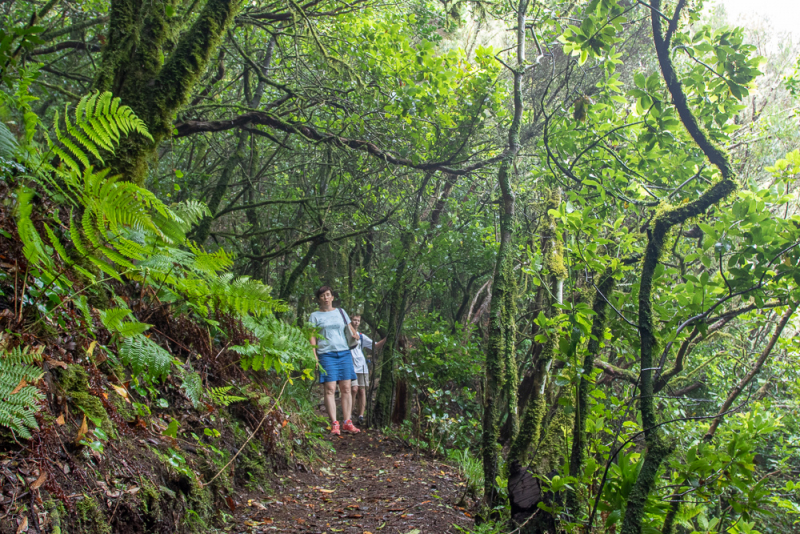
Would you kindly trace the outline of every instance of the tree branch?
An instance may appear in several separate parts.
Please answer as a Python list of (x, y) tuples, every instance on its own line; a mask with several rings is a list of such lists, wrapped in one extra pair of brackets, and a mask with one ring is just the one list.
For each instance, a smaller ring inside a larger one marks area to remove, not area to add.
[(286, 121), (268, 113), (260, 111), (252, 111), (227, 120), (211, 121), (190, 120), (176, 124), (177, 133), (174, 137), (183, 137), (199, 133), (225, 131), (230, 129), (244, 127), (249, 124), (255, 124), (269, 127), (290, 134), (300, 136), (310, 141), (314, 141), (365, 152), (369, 155), (380, 159), (390, 164), (402, 166), (425, 171), (440, 171), (459, 176), (467, 175), (474, 171), (499, 161), (507, 157), (509, 150), (505, 150), (499, 155), (459, 168), (455, 168), (441, 162), (416, 163), (410, 159), (397, 156), (367, 140), (352, 139), (322, 132), (307, 124)]

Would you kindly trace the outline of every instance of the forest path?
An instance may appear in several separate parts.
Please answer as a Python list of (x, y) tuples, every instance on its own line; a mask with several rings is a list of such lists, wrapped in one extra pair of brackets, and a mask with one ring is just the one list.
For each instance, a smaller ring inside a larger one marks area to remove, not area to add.
[(241, 504), (237, 510), (237, 533), (345, 533), (400, 534), (455, 533), (460, 531), (454, 525), (469, 529), (473, 521), (464, 509), (455, 506), (466, 488), (456, 469), (433, 459), (414, 459), (414, 454), (405, 445), (376, 431), (363, 430), (360, 434), (331, 437), (334, 449), (318, 468), (297, 470), (279, 478), (280, 483), (271, 499), (258, 502), (254, 500)]

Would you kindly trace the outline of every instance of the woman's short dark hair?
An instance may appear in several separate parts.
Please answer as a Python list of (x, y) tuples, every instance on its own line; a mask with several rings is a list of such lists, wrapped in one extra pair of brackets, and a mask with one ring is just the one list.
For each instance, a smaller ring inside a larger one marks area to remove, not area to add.
[(327, 291), (330, 291), (333, 296), (333, 292), (334, 293), (332, 288), (326, 285), (324, 285), (317, 289), (315, 293), (315, 297), (318, 298)]

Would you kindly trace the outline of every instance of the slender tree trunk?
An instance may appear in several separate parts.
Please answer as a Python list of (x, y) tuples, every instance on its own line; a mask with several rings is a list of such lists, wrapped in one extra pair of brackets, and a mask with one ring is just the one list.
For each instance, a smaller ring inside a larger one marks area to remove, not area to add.
[[(554, 354), (556, 339), (550, 338), (545, 344), (536, 362), (530, 396), (523, 413), (523, 419), (519, 435), (513, 440), (509, 453), (508, 462), (512, 470), (518, 469), (524, 461), (530, 445), (538, 442), (542, 432), (542, 425), (546, 411), (546, 401), (545, 390), (548, 382)], [(543, 302), (546, 306), (544, 312), (548, 318), (554, 315), (553, 301), (561, 305), (563, 299), (563, 283), (567, 276), (567, 272), (563, 262), (563, 245), (558, 232), (555, 217), (547, 215), (547, 224), (543, 231), (541, 247), (542, 253), (545, 258), (545, 266), (549, 277), (551, 298), (543, 298)], [(558, 209), (561, 203), (561, 192), (553, 189), (545, 205), (545, 212)]]
[[(499, 494), (496, 482), (498, 471), (498, 439), (499, 435), (498, 420), (504, 395), (510, 416), (517, 419), (516, 382), (509, 387), (507, 380), (516, 380), (516, 363), (514, 351), (514, 339), (515, 329), (513, 304), (509, 307), (515, 297), (515, 279), (513, 275), (513, 245), (512, 241), (514, 220), (515, 198), (511, 183), (511, 177), (514, 160), (520, 148), (520, 130), (524, 107), (522, 95), (522, 80), (525, 70), (525, 18), (529, 4), (528, 0), (520, 0), (517, 5), (516, 50), (516, 65), (513, 71), (514, 87), (514, 112), (508, 135), (508, 153), (501, 162), (498, 172), (498, 182), (501, 192), (500, 241), (491, 289), (492, 299), (490, 310), (489, 336), (486, 360), (482, 429), (482, 453), (485, 487), (484, 495), (485, 505), (492, 511), (499, 503)], [(512, 422), (512, 438), (516, 435), (518, 423)]]
[(407, 229), (401, 236), (401, 248), (403, 255), (398, 264), (395, 271), (395, 277), (389, 295), (389, 317), (387, 327), (387, 335), (380, 363), (379, 383), (373, 415), (373, 425), (379, 428), (387, 426), (391, 422), (392, 404), (394, 394), (395, 378), (394, 369), (397, 350), (397, 342), (404, 312), (404, 291), (405, 287), (408, 249), (413, 241), (413, 232)]
[(653, 399), (653, 352), (657, 344), (652, 313), (651, 297), (653, 277), (667, 234), (671, 228), (703, 213), (735, 190), (734, 173), (725, 151), (714, 144), (701, 128), (689, 105), (672, 63), (670, 45), (662, 32), (661, 0), (651, 0), (651, 18), (655, 48), (665, 82), (684, 127), (706, 156), (720, 171), (722, 178), (699, 198), (691, 203), (661, 213), (654, 219), (648, 232), (648, 242), (645, 252), (640, 280), (639, 304), (640, 364), (640, 409), (647, 447), (640, 472), (630, 493), (620, 534), (641, 534), (644, 507), (662, 462), (670, 453), (672, 449), (665, 441), (656, 425), (657, 421)]
[(195, 231), (194, 238), (199, 245), (203, 245), (209, 236), (211, 225), (214, 219), (213, 215), (218, 211), (221, 202), (225, 194), (238, 165), (244, 158), (244, 149), (248, 135), (245, 130), (241, 130), (239, 134), (239, 138), (235, 152), (226, 161), (219, 179), (207, 204), (212, 216), (206, 217), (199, 223)]
[[(597, 287), (593, 304), (593, 310), (595, 314), (593, 318), (591, 332), (586, 352), (584, 356), (581, 378), (578, 387), (572, 437), (572, 444), (569, 467), (569, 475), (573, 477), (579, 476), (584, 464), (586, 444), (586, 423), (588, 412), (588, 400), (591, 384), (588, 378), (592, 374), (594, 366), (594, 360), (599, 354), (605, 330), (607, 303), (615, 284), (612, 272), (608, 269), (602, 276)], [(580, 514), (580, 504), (574, 489), (568, 489), (566, 500), (566, 511), (573, 521), (577, 520)]]

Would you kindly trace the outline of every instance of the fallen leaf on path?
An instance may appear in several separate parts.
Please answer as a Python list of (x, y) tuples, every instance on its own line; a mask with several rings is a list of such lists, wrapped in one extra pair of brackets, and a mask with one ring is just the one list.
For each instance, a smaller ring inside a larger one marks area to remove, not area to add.
[(236, 505), (233, 499), (229, 496), (227, 497), (226, 497), (225, 501), (227, 505), (232, 512), (234, 512), (236, 508)]
[(28, 531), (28, 520), (27, 516), (23, 516), (22, 521), (16, 531), (16, 534), (20, 534)]
[(126, 402), (130, 403), (130, 401), (128, 398), (128, 394), (126, 390), (122, 387), (118, 386), (114, 384), (110, 384), (111, 386), (117, 394), (121, 396)]
[(56, 419), (56, 422), (59, 426), (63, 426), (65, 423), (65, 419), (63, 414), (62, 414)]
[(59, 367), (66, 369), (68, 367), (66, 363), (62, 361), (48, 359), (47, 362), (50, 366)]
[(77, 443), (85, 437), (88, 432), (88, 427), (86, 415), (84, 414), (83, 418), (82, 423), (78, 431), (75, 441)]
[(324, 489), (320, 488), (319, 490), (320, 492), (328, 494), (333, 493), (336, 491), (334, 490)]
[(35, 490), (37, 489), (46, 481), (47, 477), (47, 473), (43, 471), (36, 481), (31, 484), (30, 488), (31, 490)]

